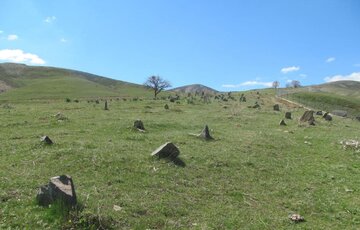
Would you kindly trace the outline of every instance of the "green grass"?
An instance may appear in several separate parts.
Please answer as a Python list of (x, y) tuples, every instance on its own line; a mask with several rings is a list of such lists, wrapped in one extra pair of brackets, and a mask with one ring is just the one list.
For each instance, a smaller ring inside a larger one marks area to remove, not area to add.
[[(0, 108), (0, 144), (0, 228), (36, 229), (78, 228), (151, 229), (356, 229), (360, 222), (360, 200), (358, 183), (360, 179), (360, 154), (350, 150), (344, 151), (339, 143), (343, 139), (359, 139), (360, 122), (335, 117), (331, 123), (316, 117), (315, 127), (299, 126), (297, 120), (304, 111), (298, 108), (292, 109), (294, 119), (286, 121), (288, 126), (281, 128), (278, 124), (287, 109), (281, 104), (281, 112), (272, 111), (272, 107), (276, 100), (272, 91), (262, 91), (259, 96), (254, 92), (245, 92), (247, 103), (233, 101), (204, 104), (198, 99), (192, 104), (187, 104), (185, 98), (178, 104), (160, 100), (126, 101), (118, 100), (109, 101), (109, 110), (105, 111), (102, 104), (88, 103), (84, 101), (66, 103), (64, 99), (11, 102), (1, 103)], [(73, 177), (78, 198), (84, 208), (77, 213), (72, 213), (66, 220), (54, 221), (53, 217), (59, 215), (47, 208), (38, 207), (34, 202), (38, 186), (48, 183), (49, 177), (68, 173)], [(168, 161), (151, 158), (150, 153), (166, 141), (174, 142), (180, 149), (180, 157), (185, 163), (186, 167), (179, 167)], [(214, 141), (204, 141), (187, 134), (200, 132), (207, 123)], [(300, 213), (307, 221), (296, 225), (288, 220), (288, 214)], [(131, 127), (136, 118), (144, 122), (147, 133), (136, 132)], [(40, 138), (46, 134), (56, 143), (51, 146), (40, 145)], [(59, 121), (53, 116), (59, 111), (69, 119)], [(249, 109), (247, 105), (253, 105), (256, 100), (262, 104), (261, 109)], [(114, 211), (114, 205), (121, 206), (121, 211)], [(169, 110), (164, 109), (165, 102), (170, 106)]]
[(300, 93), (288, 94), (288, 98), (315, 109), (319, 110), (328, 111), (330, 112), (334, 110), (344, 110), (348, 112), (348, 116), (351, 117), (360, 116), (360, 99), (352, 97), (347, 97), (332, 93), (316, 92), (318, 93), (308, 92), (298, 92)]

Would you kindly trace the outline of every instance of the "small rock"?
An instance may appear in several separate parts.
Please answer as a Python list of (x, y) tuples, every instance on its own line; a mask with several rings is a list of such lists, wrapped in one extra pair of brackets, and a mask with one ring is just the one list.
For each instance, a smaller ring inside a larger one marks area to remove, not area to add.
[(151, 153), (151, 156), (156, 156), (159, 158), (168, 158), (166, 157), (172, 158), (176, 158), (180, 153), (179, 149), (172, 143), (170, 142), (168, 142), (164, 144)]
[(301, 222), (305, 221), (304, 217), (303, 217), (298, 214), (293, 214), (289, 216), (289, 219), (295, 222)]
[(41, 137), (40, 141), (41, 139), (41, 143), (42, 142), (49, 145), (53, 144), (53, 142), (48, 136), (45, 136)]
[(317, 110), (316, 115), (321, 115), (319, 116), (323, 115), (323, 112), (322, 111), (318, 111)]
[(211, 140), (214, 138), (212, 137), (211, 136), (209, 132), (209, 129), (207, 125), (205, 125), (204, 129), (202, 131), (199, 135), (199, 137), (201, 137), (205, 139), (206, 140)]
[(144, 125), (142, 121), (138, 119), (138, 120), (135, 121), (133, 127), (139, 130), (145, 131), (143, 130), (145, 130)]
[(329, 114), (325, 114), (327, 115), (323, 118), (327, 121), (331, 121), (332, 120), (332, 116)]
[(285, 118), (288, 119), (292, 119), (291, 114), (292, 116), (291, 112), (286, 112), (285, 114)]
[(273, 107), (273, 110), (276, 111), (280, 111), (280, 107), (279, 104), (275, 104)]
[(287, 125), (283, 119), (282, 119), (279, 124), (279, 125), (284, 126), (286, 126)]
[(164, 107), (164, 109), (168, 110), (169, 108), (168, 104), (165, 104)]

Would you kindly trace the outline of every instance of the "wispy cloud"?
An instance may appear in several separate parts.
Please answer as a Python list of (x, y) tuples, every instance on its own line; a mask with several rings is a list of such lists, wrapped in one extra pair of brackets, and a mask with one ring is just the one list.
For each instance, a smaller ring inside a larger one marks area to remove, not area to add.
[(68, 41), (64, 38), (62, 38), (61, 37), (60, 42), (65, 43)]
[(326, 82), (330, 82), (346, 80), (360, 81), (360, 72), (355, 72), (353, 73), (352, 73), (348, 75), (337, 75), (324, 78), (324, 79)]
[(354, 64), (354, 67), (360, 67), (360, 63), (356, 64)]
[(49, 24), (54, 22), (56, 19), (56, 17), (54, 16), (51, 16), (47, 17), (44, 21), (44, 22), (49, 23)]
[(271, 87), (273, 82), (268, 82), (252, 81), (248, 81), (238, 84), (223, 84), (222, 87), (225, 88), (239, 88), (245, 86), (260, 86)]
[(1, 34), (5, 31), (0, 30), (0, 34)]
[(299, 74), (300, 77), (305, 78), (307, 77), (307, 74)]
[(28, 64), (26, 63), (33, 64), (37, 64), (41, 65), (45, 64), (45, 61), (38, 56), (39, 55), (29, 53), (25, 53), (23, 50), (17, 49), (2, 49), (4, 50), (0, 50), (0, 60)]
[(290, 72), (294, 72), (300, 70), (300, 67), (296, 66), (292, 66), (288, 67), (285, 67), (281, 69), (281, 72), (285, 74)]
[(330, 57), (325, 60), (327, 61), (325, 62), (330, 63), (336, 60), (336, 58), (334, 57)]
[(19, 39), (18, 38), (18, 36), (14, 34), (11, 34), (7, 36), (7, 40), (12, 41)]

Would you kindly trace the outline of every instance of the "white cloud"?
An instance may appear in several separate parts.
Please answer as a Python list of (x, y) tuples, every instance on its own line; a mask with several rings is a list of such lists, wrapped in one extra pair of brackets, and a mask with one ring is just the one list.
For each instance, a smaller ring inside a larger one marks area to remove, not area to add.
[(45, 64), (45, 61), (35, 54), (27, 53), (26, 54), (23, 50), (17, 49), (2, 49), (4, 50), (0, 50), (0, 60), (13, 62), (22, 63), (37, 64), (41, 65)]
[(281, 69), (281, 72), (285, 74), (289, 72), (292, 72), (300, 70), (300, 67), (296, 66), (292, 66), (288, 67), (285, 67)]
[(56, 17), (54, 16), (50, 16), (48, 17), (43, 21), (50, 24), (51, 23), (55, 21), (56, 19)]
[(334, 57), (330, 57), (326, 59), (326, 62), (329, 63), (334, 61), (337, 59)]
[(14, 34), (11, 34), (7, 36), (7, 40), (11, 41), (19, 39), (18, 38), (18, 36)]
[(238, 84), (223, 84), (222, 87), (225, 88), (238, 88), (244, 86), (254, 86), (258, 85), (260, 86), (271, 87), (273, 82), (268, 82), (252, 81), (248, 81)]
[(326, 82), (330, 82), (346, 80), (360, 81), (360, 72), (356, 72), (352, 73), (348, 75), (337, 75), (329, 77), (324, 78), (324, 79)]
[(60, 42), (65, 43), (68, 41), (64, 38), (62, 38), (61, 37)]

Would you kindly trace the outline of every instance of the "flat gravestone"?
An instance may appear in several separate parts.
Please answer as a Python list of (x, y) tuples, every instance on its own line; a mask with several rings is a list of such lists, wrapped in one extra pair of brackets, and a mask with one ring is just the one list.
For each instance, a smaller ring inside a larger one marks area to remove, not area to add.
[(292, 116), (291, 112), (286, 112), (285, 114), (285, 118), (288, 119), (292, 119), (291, 114)]
[(36, 199), (37, 199), (39, 205), (43, 206), (47, 206), (55, 202), (62, 202), (64, 205), (69, 206), (75, 206), (77, 203), (77, 199), (73, 182), (71, 177), (67, 175), (62, 175), (60, 176), (52, 177), (49, 183), (45, 185), (40, 187), (39, 191), (38, 191)]
[(179, 149), (172, 143), (170, 142), (168, 142), (162, 145), (150, 154), (152, 155), (150, 156), (156, 156), (159, 158), (177, 158), (180, 153)]
[(333, 110), (332, 113), (334, 115), (342, 117), (347, 117), (347, 111), (341, 110)]

